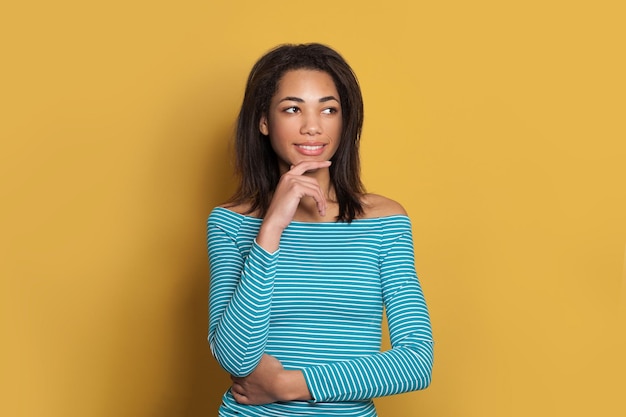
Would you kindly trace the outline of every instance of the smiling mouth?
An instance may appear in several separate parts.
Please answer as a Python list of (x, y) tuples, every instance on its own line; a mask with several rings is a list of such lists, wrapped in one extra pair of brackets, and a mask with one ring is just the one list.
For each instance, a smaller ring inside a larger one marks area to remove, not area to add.
[(310, 151), (314, 151), (322, 149), (325, 145), (295, 145), (304, 150)]

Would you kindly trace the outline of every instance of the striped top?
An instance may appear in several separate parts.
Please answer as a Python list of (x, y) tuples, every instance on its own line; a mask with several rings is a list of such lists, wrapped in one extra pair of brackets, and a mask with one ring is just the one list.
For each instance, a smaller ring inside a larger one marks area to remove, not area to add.
[[(219, 416), (377, 416), (371, 398), (426, 388), (430, 382), (433, 357), (433, 343), (428, 311), (415, 271), (410, 219), (404, 215), (355, 220), (351, 222), (315, 223), (293, 221), (283, 232), (278, 250), (271, 254), (254, 242), (263, 220), (218, 207), (213, 210), (208, 220), (208, 246), (211, 275), (209, 305), (209, 341), (212, 353), (223, 368), (232, 375), (243, 376), (252, 373), (264, 352), (273, 355), (288, 369), (302, 370), (313, 400), (275, 403), (254, 406), (237, 404), (228, 390), (224, 396)], [(383, 308), (387, 316), (392, 349), (381, 353), (381, 327)]]

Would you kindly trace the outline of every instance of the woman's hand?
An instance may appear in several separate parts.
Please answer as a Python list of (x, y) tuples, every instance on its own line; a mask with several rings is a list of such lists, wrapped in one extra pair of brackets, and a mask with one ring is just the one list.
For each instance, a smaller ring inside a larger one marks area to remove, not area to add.
[(270, 252), (274, 252), (278, 247), (283, 230), (291, 223), (302, 198), (310, 197), (315, 200), (317, 209), (321, 216), (325, 216), (327, 205), (325, 195), (316, 179), (302, 174), (310, 171), (330, 167), (330, 161), (307, 161), (294, 166), (281, 177), (275, 191), (257, 238), (257, 243)]
[(279, 396), (277, 391), (279, 391), (278, 383), (279, 375), (284, 369), (281, 363), (274, 357), (265, 353), (258, 365), (252, 373), (245, 377), (237, 377), (231, 376), (232, 383), (231, 392), (236, 401), (242, 404), (265, 404), (279, 401)]
[(305, 400), (310, 399), (310, 394), (303, 375), (300, 371), (286, 371), (278, 359), (268, 354), (264, 354), (259, 364), (251, 374), (245, 377), (231, 377), (233, 384), (231, 388), (231, 392), (234, 398), (238, 403), (250, 405), (252, 404), (257, 405), (270, 403), (278, 401)]

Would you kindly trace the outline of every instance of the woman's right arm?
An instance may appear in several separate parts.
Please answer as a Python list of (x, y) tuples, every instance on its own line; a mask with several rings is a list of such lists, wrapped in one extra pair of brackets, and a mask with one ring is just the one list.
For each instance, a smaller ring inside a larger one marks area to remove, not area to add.
[(299, 164), (283, 175), (274, 193), (270, 206), (248, 255), (244, 257), (235, 243), (239, 224), (235, 225), (224, 214), (214, 211), (208, 221), (208, 244), (210, 268), (209, 325), (209, 343), (214, 356), (225, 370), (235, 377), (243, 377), (249, 375), (259, 363), (264, 352), (269, 331), (270, 309), (279, 250), (279, 244), (282, 233), (292, 220), (302, 197), (309, 196), (315, 200), (321, 215), (326, 211), (326, 201), (317, 181), (302, 175), (309, 170), (327, 168), (331, 163), (327, 161), (307, 161)]
[(209, 342), (213, 355), (226, 371), (235, 376), (244, 376), (250, 374), (257, 366), (264, 352), (269, 328), (270, 309), (278, 256), (278, 251), (270, 253), (256, 243), (251, 246), (249, 254), (244, 258), (228, 228), (223, 217), (215, 212), (210, 216), (208, 223), (208, 245), (210, 268), (209, 321)]

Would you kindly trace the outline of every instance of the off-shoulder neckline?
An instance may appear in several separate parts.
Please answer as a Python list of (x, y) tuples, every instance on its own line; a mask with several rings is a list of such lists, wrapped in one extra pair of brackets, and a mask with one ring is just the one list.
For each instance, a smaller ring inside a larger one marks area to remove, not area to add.
[[(358, 222), (363, 222), (380, 221), (398, 219), (409, 219), (408, 215), (402, 214), (394, 214), (390, 215), (377, 217), (361, 218), (354, 219), (351, 223)], [(216, 210), (224, 211), (234, 216), (255, 221), (261, 221), (264, 219), (257, 217), (240, 213), (233, 211), (225, 207), (218, 206), (213, 209)], [(332, 222), (328, 221), (322, 222), (312, 222), (292, 220), (291, 224), (310, 225), (322, 225), (345, 224), (349, 224), (348, 222), (342, 221), (338, 221)]]

